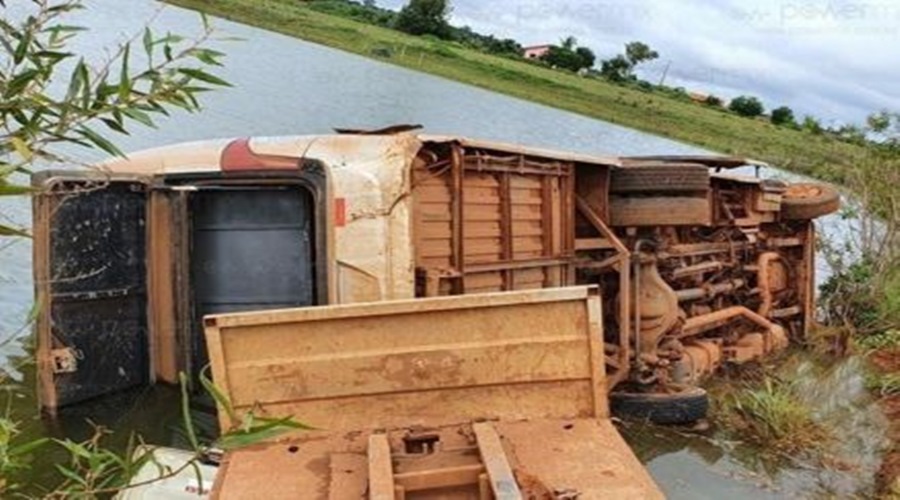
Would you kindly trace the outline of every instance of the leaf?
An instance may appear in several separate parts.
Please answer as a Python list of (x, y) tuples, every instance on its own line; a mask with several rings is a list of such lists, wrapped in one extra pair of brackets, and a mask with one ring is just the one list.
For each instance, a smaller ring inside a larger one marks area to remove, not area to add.
[(16, 48), (13, 56), (13, 60), (15, 64), (20, 64), (24, 59), (32, 40), (32, 33), (29, 31), (25, 31), (24, 35), (20, 38), (19, 43)]
[(176, 71), (191, 78), (212, 84), (222, 86), (231, 87), (231, 84), (220, 78), (198, 69), (186, 68), (180, 68)]
[(89, 72), (87, 64), (81, 64), (78, 69), (81, 78), (84, 84), (81, 90), (82, 96), (82, 107), (86, 109), (90, 107), (91, 90), (91, 86)]
[(76, 131), (83, 137), (95, 146), (112, 155), (122, 157), (126, 156), (117, 147), (108, 140), (86, 126), (82, 126)]
[(83, 78), (86, 72), (81, 69), (86, 67), (83, 57), (76, 65), (72, 72), (68, 89), (65, 99), (65, 102), (72, 102), (80, 92), (83, 86), (87, 85), (87, 79)]
[(51, 64), (55, 64), (74, 55), (74, 53), (43, 50), (35, 53), (37, 57), (50, 60)]
[(52, 440), (48, 438), (41, 438), (10, 448), (8, 452), (7, 452), (10, 457), (26, 455), (43, 446)]
[(201, 371), (199, 375), (199, 380), (204, 388), (213, 398), (218, 404), (228, 415), (229, 419), (233, 422), (240, 421), (232, 406), (230, 401), (227, 396), (223, 393), (221, 391), (207, 375), (210, 369), (210, 365), (206, 365)]
[(146, 27), (144, 31), (142, 42), (148, 59), (148, 64), (152, 67), (153, 45), (153, 40), (152, 33), (149, 27)]
[(34, 190), (30, 187), (12, 184), (0, 181), (0, 196), (17, 196), (31, 193)]
[(195, 452), (199, 452), (200, 448), (193, 424), (190, 414), (190, 402), (188, 392), (188, 383), (187, 378), (184, 372), (179, 372), (179, 379), (181, 390), (182, 401), (181, 402), (182, 418), (190, 444)]
[(210, 49), (198, 48), (188, 51), (189, 54), (207, 65), (218, 66), (222, 66), (222, 63), (217, 59), (224, 57), (224, 53)]
[(262, 417), (256, 417), (255, 421), (264, 423), (262, 427), (266, 427), (272, 424), (276, 424), (280, 426), (284, 426), (298, 430), (319, 430), (319, 428), (297, 421), (292, 417), (286, 417), (277, 419)]
[(37, 320), (38, 316), (43, 308), (41, 300), (35, 300), (35, 301), (30, 309), (26, 319), (27, 323), (25, 324), (31, 324)]
[(96, 95), (96, 99), (102, 102), (106, 102), (109, 97), (119, 92), (119, 87), (116, 85), (112, 85), (104, 82), (98, 85), (95, 93)]
[(301, 429), (308, 430), (313, 428), (293, 421), (291, 417), (275, 420), (268, 420), (265, 425), (253, 427), (246, 431), (240, 431), (223, 434), (216, 442), (216, 446), (225, 450), (230, 450), (248, 446), (272, 439), (291, 431)]
[(53, 441), (62, 446), (71, 454), (75, 456), (87, 459), (91, 457), (91, 453), (87, 448), (80, 444), (74, 442), (67, 439), (63, 440), (57, 439)]
[(0, 169), (0, 179), (3, 179), (15, 172), (23, 168), (17, 164), (4, 164)]
[(130, 54), (130, 43), (126, 43), (123, 48), (120, 75), (120, 79), (118, 89), (118, 96), (121, 101), (126, 101), (131, 94), (132, 84), (128, 71)]
[(33, 156), (33, 153), (29, 147), (22, 138), (13, 135), (10, 139), (10, 143), (15, 151), (25, 162), (30, 161)]
[(170, 33), (167, 33), (167, 35), (155, 41), (154, 44), (177, 44), (182, 42), (186, 39), (184, 37)]
[(318, 430), (313, 427), (294, 420), (292, 416), (277, 419), (262, 417), (256, 417), (252, 410), (247, 412), (241, 425), (237, 429), (233, 429), (226, 435), (236, 435), (252, 433), (265, 432), (277, 428), (283, 428), (286, 430)]
[(55, 464), (56, 469), (64, 476), (69, 479), (83, 486), (87, 486), (86, 480), (73, 471), (59, 464)]
[(27, 126), (30, 121), (26, 115), (19, 109), (16, 108), (11, 110), (10, 112), (17, 123), (23, 126)]
[(31, 236), (30, 234), (23, 230), (0, 224), (0, 236), (15, 237), (21, 237), (30, 238)]
[(87, 28), (82, 26), (70, 25), (55, 25), (44, 30), (44, 32), (48, 32), (75, 33), (89, 30)]
[(17, 75), (11, 79), (4, 94), (8, 97), (14, 97), (20, 95), (30, 82), (31, 82), (41, 73), (35, 69), (28, 69)]
[(119, 123), (115, 119), (107, 118), (101, 118), (100, 120), (109, 128), (114, 131), (127, 135), (130, 133)]
[(155, 128), (156, 126), (148, 114), (138, 109), (134, 108), (123, 108), (121, 111), (124, 115), (140, 123), (149, 127)]

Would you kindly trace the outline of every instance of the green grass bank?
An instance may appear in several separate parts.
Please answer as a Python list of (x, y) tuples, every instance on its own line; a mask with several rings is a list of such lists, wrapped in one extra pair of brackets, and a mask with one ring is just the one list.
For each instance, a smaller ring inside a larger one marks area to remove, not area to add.
[(527, 100), (558, 108), (724, 153), (753, 157), (792, 171), (827, 179), (840, 179), (842, 170), (865, 154), (865, 148), (828, 137), (776, 126), (760, 120), (742, 118), (719, 109), (678, 99), (657, 91), (643, 91), (511, 59), (486, 54), (449, 42), (407, 35), (396, 31), (312, 10), (295, 0), (166, 0), (173, 4), (394, 64)]

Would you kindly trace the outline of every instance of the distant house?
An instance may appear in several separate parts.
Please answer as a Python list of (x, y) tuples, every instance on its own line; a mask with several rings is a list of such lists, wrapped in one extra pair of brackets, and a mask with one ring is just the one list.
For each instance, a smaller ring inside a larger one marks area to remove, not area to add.
[(689, 91), (688, 94), (692, 101), (700, 103), (706, 103), (707, 99), (711, 96), (711, 94), (699, 91)]
[(700, 91), (689, 91), (688, 95), (693, 102), (719, 107), (724, 107), (724, 101), (720, 98), (712, 94)]
[(531, 46), (523, 48), (523, 56), (528, 59), (539, 59), (543, 56), (548, 53), (552, 45), (547, 44), (545, 45), (541, 45)]

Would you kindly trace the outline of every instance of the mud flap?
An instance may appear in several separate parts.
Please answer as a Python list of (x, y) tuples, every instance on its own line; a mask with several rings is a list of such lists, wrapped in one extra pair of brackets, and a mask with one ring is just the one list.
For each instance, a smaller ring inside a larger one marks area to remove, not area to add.
[(35, 284), (40, 307), (37, 323), (37, 351), (41, 407), (52, 413), (57, 408), (136, 386), (147, 384), (150, 378), (148, 335), (146, 254), (147, 198), (145, 184), (137, 179), (113, 180), (94, 173), (54, 175), (52, 171), (36, 174), (33, 182), (40, 190), (34, 201)]

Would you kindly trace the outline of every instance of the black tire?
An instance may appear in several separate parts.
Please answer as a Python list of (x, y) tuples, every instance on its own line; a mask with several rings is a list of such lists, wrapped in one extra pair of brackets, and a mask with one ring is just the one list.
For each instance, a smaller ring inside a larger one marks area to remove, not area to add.
[(835, 212), (840, 208), (840, 194), (834, 189), (826, 185), (807, 183), (798, 183), (790, 185), (782, 197), (781, 208), (781, 218), (787, 220), (805, 220), (812, 219)]
[(679, 225), (683, 226), (710, 225), (712, 221), (712, 209), (707, 197), (664, 196), (642, 197), (634, 196), (618, 196), (614, 195), (609, 198), (610, 225), (616, 227), (629, 227), (666, 226)]
[(704, 192), (709, 190), (710, 184), (710, 178), (709, 169), (705, 166), (693, 164), (673, 164), (669, 165), (648, 165), (617, 168), (612, 170), (610, 188), (610, 193), (667, 193)]
[(707, 392), (700, 387), (679, 386), (675, 392), (661, 393), (646, 393), (614, 392), (610, 394), (610, 404), (613, 415), (624, 420), (643, 420), (658, 424), (689, 424), (706, 417), (709, 406), (709, 398)]

